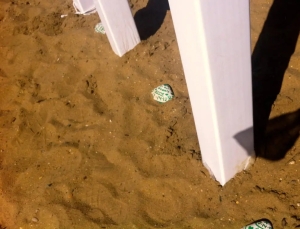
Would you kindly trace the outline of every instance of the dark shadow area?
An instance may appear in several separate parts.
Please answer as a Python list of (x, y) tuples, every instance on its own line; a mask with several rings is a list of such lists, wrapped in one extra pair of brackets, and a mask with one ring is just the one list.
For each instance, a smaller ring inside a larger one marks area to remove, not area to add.
[[(300, 109), (297, 111), (285, 114), (281, 116), (272, 119), (268, 121), (267, 129), (263, 140), (265, 141), (261, 145), (258, 154), (258, 156), (271, 160), (278, 160), (283, 159), (285, 155), (293, 146), (296, 140), (298, 139), (300, 130)], [(250, 140), (253, 139), (253, 126), (247, 129), (238, 133), (234, 137), (239, 144), (247, 151), (251, 157), (253, 153), (253, 141)]]
[(294, 143), (299, 135), (298, 131), (300, 126), (299, 111), (276, 118), (268, 122), (269, 117), (272, 106), (281, 88), (284, 74), (288, 66), (291, 56), (294, 52), (299, 34), (300, 24), (300, 0), (274, 0), (273, 4), (270, 10), (252, 55), (252, 73), (253, 95), (254, 136), (255, 150), (257, 155), (271, 160), (277, 160), (284, 157), (288, 150)]
[(167, 11), (169, 8), (168, 0), (149, 0), (146, 7), (139, 10), (134, 16), (134, 20), (137, 27), (138, 32), (140, 36), (141, 40), (145, 40), (149, 38), (150, 36), (154, 35), (161, 26), (166, 15)]
[(233, 136), (236, 141), (246, 150), (249, 156), (253, 156), (254, 152), (253, 143), (253, 127), (249, 127), (249, 128), (245, 130), (240, 132)]
[(300, 124), (300, 108), (299, 110), (271, 119), (268, 124), (264, 140), (264, 144), (260, 148), (260, 154), (257, 156), (260, 156), (270, 160), (279, 160), (285, 157), (286, 153), (292, 148), (295, 142), (299, 138)]

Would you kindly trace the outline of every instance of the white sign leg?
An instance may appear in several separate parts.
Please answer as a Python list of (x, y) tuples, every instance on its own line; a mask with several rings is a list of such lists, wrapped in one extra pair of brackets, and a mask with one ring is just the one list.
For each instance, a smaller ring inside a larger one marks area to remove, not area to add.
[(95, 7), (94, 0), (73, 0), (73, 5), (75, 9), (77, 14), (82, 14), (87, 15), (91, 13), (94, 13), (95, 11)]
[(254, 159), (253, 140), (253, 134), (251, 68), (250, 29), (249, 0), (191, 0), (187, 1), (169, 0), (170, 7), (184, 70), (201, 150), (203, 162), (222, 186), (238, 172), (244, 169)]
[(107, 35), (112, 48), (117, 55), (121, 56), (128, 51), (132, 49), (140, 42), (140, 38), (127, 0), (94, 0), (97, 11), (105, 29)]

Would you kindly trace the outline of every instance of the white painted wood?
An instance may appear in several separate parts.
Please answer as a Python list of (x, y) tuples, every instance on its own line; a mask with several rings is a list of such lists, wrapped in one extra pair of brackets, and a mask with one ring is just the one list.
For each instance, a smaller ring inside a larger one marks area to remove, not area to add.
[(112, 48), (117, 55), (122, 56), (127, 52), (132, 49), (140, 42), (140, 38), (127, 0), (94, 0), (96, 7), (97, 11), (105, 29), (107, 35)]
[(187, 1), (169, 0), (170, 7), (188, 88), (203, 161), (205, 165), (219, 182), (222, 186), (237, 173), (246, 167), (254, 157), (253, 140), (252, 101), (251, 78), (251, 67), (249, 0), (191, 0)]
[(94, 13), (96, 9), (94, 2), (94, 0), (73, 0), (73, 5), (75, 9), (77, 14), (87, 14)]

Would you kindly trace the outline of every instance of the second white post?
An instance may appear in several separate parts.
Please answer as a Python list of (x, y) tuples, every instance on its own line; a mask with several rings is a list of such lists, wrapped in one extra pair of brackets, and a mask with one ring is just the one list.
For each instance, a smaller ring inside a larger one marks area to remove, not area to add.
[(250, 31), (249, 0), (228, 0), (224, 1), (216, 0), (193, 0), (187, 1), (169, 0), (170, 7), (187, 84), (200, 146), (203, 162), (219, 182), (223, 185), (236, 174), (247, 167), (254, 157), (253, 136), (251, 62)]

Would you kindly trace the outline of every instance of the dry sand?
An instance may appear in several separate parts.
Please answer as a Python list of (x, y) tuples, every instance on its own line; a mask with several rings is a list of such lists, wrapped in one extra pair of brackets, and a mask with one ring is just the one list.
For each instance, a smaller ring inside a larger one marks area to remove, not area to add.
[[(300, 225), (300, 168), (300, 141), (296, 141), (282, 160), (269, 160), (259, 157), (250, 169), (240, 173), (223, 187), (210, 177), (202, 163), (189, 99), (170, 12), (168, 11), (158, 31), (121, 58), (113, 53), (105, 35), (94, 33), (94, 26), (100, 21), (97, 14), (87, 16), (75, 15), (71, 1), (1, 0), (0, 25), (0, 143), (0, 229), (15, 229), (39, 228), (44, 229), (141, 228), (213, 228), (239, 228), (260, 218), (269, 218), (276, 228), (294, 228)], [(285, 75), (281, 92), (272, 108), (271, 117), (276, 117), (300, 109), (300, 46), (299, 41), (297, 48), (291, 59)], [(255, 46), (272, 2), (265, 0), (251, 0), (251, 29), (252, 47)], [(176, 98), (161, 105), (152, 99), (151, 90), (164, 83), (171, 84)], [(133, 0), (132, 5), (133, 14), (147, 5), (147, 0)], [(62, 19), (61, 14), (69, 14)]]

